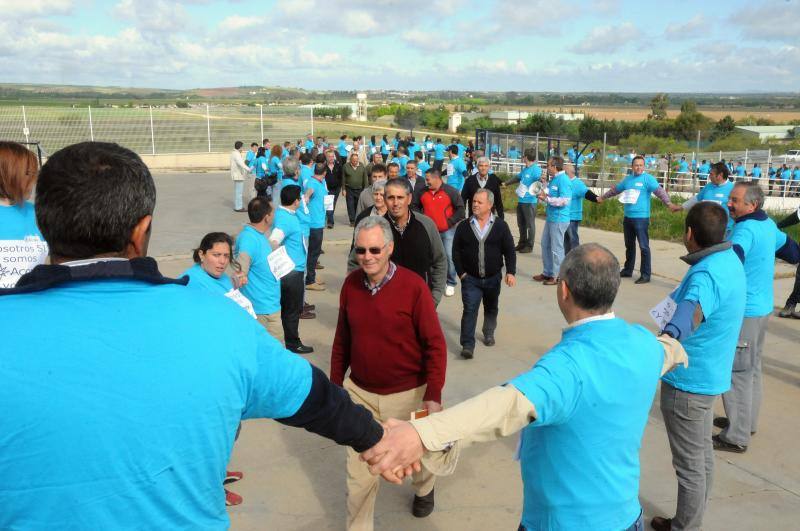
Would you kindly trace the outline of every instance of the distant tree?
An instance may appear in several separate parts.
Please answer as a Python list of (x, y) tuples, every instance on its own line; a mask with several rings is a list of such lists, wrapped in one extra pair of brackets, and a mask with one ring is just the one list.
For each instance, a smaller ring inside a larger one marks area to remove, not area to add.
[(662, 120), (667, 118), (667, 109), (669, 102), (668, 96), (663, 93), (658, 93), (650, 102), (651, 112), (648, 116), (648, 119), (657, 120)]
[(697, 112), (697, 105), (695, 101), (691, 100), (685, 100), (681, 105), (680, 109), (681, 113), (692, 113)]
[(736, 124), (735, 120), (729, 115), (727, 115), (718, 121), (715, 125), (712, 132), (712, 139), (716, 141), (729, 135), (735, 130)]
[(691, 140), (695, 138), (698, 131), (706, 130), (710, 128), (711, 124), (711, 120), (701, 113), (697, 111), (697, 106), (695, 102), (691, 100), (685, 100), (681, 106), (681, 112), (675, 120), (674, 125), (676, 134), (686, 140)]
[(395, 123), (402, 128), (407, 129), (413, 134), (413, 130), (418, 127), (421, 121), (421, 114), (419, 110), (408, 108), (399, 108), (395, 114)]
[(176, 103), (176, 107), (179, 108), (189, 108), (189, 103), (185, 101), (177, 101)]

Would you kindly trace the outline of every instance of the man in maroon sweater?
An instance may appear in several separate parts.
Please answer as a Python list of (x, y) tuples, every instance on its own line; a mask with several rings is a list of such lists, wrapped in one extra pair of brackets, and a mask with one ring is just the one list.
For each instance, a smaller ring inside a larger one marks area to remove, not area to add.
[[(356, 228), (354, 250), (359, 267), (348, 275), (341, 289), (338, 322), (332, 350), (330, 380), (346, 389), (355, 403), (364, 405), (379, 421), (391, 418), (408, 418), (415, 410), (426, 409), (431, 413), (441, 410), (441, 392), (445, 381), (447, 347), (432, 298), (426, 284), (419, 275), (389, 261), (394, 247), (392, 229), (383, 217), (371, 216), (360, 221)], [(356, 451), (348, 451), (347, 470), (347, 488), (348, 530), (371, 530), (373, 526), (374, 503), (378, 488), (378, 478), (370, 474), (367, 464), (361, 461)], [(416, 517), (425, 517), (432, 512), (434, 504), (434, 476), (423, 468), (414, 478), (415, 495), (412, 512)], [(348, 367), (351, 375), (345, 379)]]

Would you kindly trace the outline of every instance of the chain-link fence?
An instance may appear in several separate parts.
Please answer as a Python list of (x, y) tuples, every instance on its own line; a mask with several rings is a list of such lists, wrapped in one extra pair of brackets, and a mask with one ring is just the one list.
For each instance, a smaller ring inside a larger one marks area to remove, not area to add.
[(273, 141), (297, 141), (313, 130), (313, 120), (310, 110), (296, 107), (264, 106), (226, 106), (201, 104), (186, 108), (168, 107), (97, 108), (87, 107), (73, 108), (32, 106), (0, 106), (0, 139), (22, 142), (38, 142), (46, 154), (50, 154), (67, 145), (87, 140), (115, 142), (141, 154), (228, 152), (238, 139), (249, 144), (269, 137)]

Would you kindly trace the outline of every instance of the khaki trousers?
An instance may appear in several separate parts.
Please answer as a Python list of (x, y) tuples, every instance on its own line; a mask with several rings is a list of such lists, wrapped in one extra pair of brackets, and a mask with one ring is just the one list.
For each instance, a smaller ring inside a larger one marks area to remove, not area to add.
[[(366, 463), (360, 460), (357, 452), (347, 447), (347, 474), (347, 529), (351, 531), (371, 531), (373, 527), (375, 501), (379, 486), (380, 477), (371, 474)], [(382, 422), (392, 418), (408, 420), (412, 412), (420, 408), (426, 389), (425, 385), (408, 391), (387, 395), (382, 395), (371, 393), (358, 387), (349, 378), (344, 381), (344, 388), (356, 404), (361, 404), (371, 412), (377, 421)], [(416, 496), (426, 496), (434, 487), (435, 476), (423, 467), (422, 472), (414, 474), (412, 483)]]
[(267, 330), (269, 334), (281, 343), (283, 343), (284, 336), (280, 318), (280, 311), (276, 311), (271, 314), (258, 314), (257, 317), (258, 322)]

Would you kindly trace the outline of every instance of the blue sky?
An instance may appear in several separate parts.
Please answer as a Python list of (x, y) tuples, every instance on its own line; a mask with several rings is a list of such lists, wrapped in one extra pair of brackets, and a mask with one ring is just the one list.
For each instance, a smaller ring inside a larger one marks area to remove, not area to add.
[(131, 86), (181, 89), (246, 85), (288, 86), (312, 89), (489, 90), (497, 91), (732, 92), (800, 92), (800, 33), (795, 22), (800, 20), (800, 0), (669, 2), (606, 0), (519, 0), (512, 2), (481, 0), (274, 0), (265, 2), (184, 0), (0, 0), (0, 82)]

